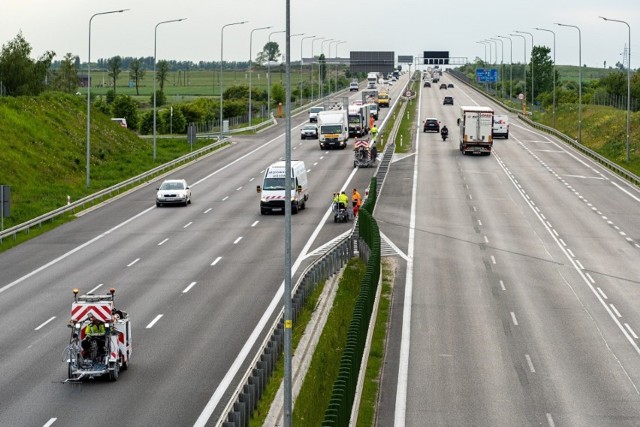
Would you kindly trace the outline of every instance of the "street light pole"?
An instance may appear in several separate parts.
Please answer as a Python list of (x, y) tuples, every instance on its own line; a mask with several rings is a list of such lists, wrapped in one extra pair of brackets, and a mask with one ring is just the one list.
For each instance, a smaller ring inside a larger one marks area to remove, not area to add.
[(220, 103), (219, 126), (219, 138), (221, 141), (223, 134), (223, 85), (222, 81), (223, 65), (223, 43), (224, 31), (225, 27), (244, 24), (249, 21), (242, 21), (240, 22), (230, 23), (222, 26), (221, 31), (221, 46), (220, 69), (219, 87), (220, 91)]
[(262, 27), (253, 29), (250, 33), (250, 43), (249, 66), (249, 107), (248, 118), (249, 126), (253, 125), (252, 124), (252, 37), (254, 31), (263, 30), (272, 28), (272, 26), (268, 26), (266, 27)]
[(502, 40), (496, 38), (492, 38), (489, 40), (493, 40), (501, 43), (501, 79), (502, 81), (501, 86), (502, 98), (504, 99), (505, 95), (504, 84), (504, 44)]
[(314, 44), (316, 41), (320, 41), (326, 38), (324, 37), (317, 37), (312, 40), (311, 62), (311, 72), (310, 76), (311, 90), (311, 97), (312, 101), (314, 98), (314, 91), (313, 72), (313, 64), (315, 59), (314, 54)]
[(97, 13), (91, 16), (89, 22), (88, 50), (87, 73), (87, 131), (86, 154), (86, 188), (90, 188), (90, 123), (91, 101), (90, 93), (91, 83), (91, 26), (93, 18), (100, 15), (119, 13), (130, 10), (128, 9), (121, 9), (112, 11)]
[[(339, 40), (333, 40), (333, 41), (329, 43), (329, 49), (328, 55), (330, 59), (331, 56), (331, 46), (333, 43), (337, 43), (336, 44), (340, 42)], [(329, 93), (331, 93), (331, 84), (330, 74), (329, 77)]]
[(528, 34), (531, 38), (532, 41), (531, 46), (531, 77), (532, 81), (531, 86), (531, 97), (532, 111), (533, 113), (534, 101), (534, 64), (533, 55), (534, 43), (533, 34), (529, 32), (515, 30), (515, 32), (524, 34)]
[(153, 77), (154, 81), (153, 90), (153, 161), (157, 160), (156, 159), (156, 144), (157, 114), (156, 86), (156, 68), (157, 58), (156, 60), (157, 32), (158, 26), (163, 24), (175, 22), (179, 22), (184, 20), (187, 18), (178, 19), (163, 21), (156, 24), (154, 31), (154, 60)]
[(579, 84), (578, 117), (578, 143), (582, 144), (581, 143), (581, 121), (582, 113), (581, 115), (582, 110), (581, 106), (582, 102), (581, 103), (582, 89), (582, 72), (581, 49), (581, 31), (578, 26), (558, 23), (554, 23), (557, 25), (566, 27), (570, 27), (574, 28), (578, 30), (579, 40)]
[(497, 37), (501, 38), (508, 39), (510, 44), (510, 92), (510, 102), (513, 98), (512, 96), (513, 76), (512, 72), (513, 60), (512, 40), (510, 37), (497, 35)]
[[(320, 98), (322, 98), (324, 94), (323, 93), (324, 91), (322, 78), (322, 74), (321, 70), (324, 69), (326, 74), (326, 57), (324, 57), (324, 67), (321, 68), (320, 60), (319, 63), (319, 93)], [(321, 56), (325, 55), (324, 54), (324, 43), (330, 42), (328, 43), (330, 43), (334, 41), (334, 39), (326, 39), (321, 42)]]
[(336, 49), (335, 57), (336, 61), (336, 72), (335, 79), (336, 77), (335, 84), (336, 92), (338, 89), (338, 69), (339, 65), (338, 56), (338, 46), (341, 44), (346, 43), (346, 41), (339, 41), (341, 42), (337, 43), (335, 47)]
[[(267, 78), (268, 80), (267, 85), (268, 83), (267, 94), (268, 98), (267, 107), (268, 119), (272, 118), (271, 117), (271, 96), (270, 98), (271, 84), (270, 65), (271, 61), (269, 57), (267, 57)], [(281, 31), (276, 31), (269, 33), (268, 40), (269, 46), (271, 41), (271, 37), (273, 34), (284, 33), (287, 31), (285, 30), (279, 30)]]
[(630, 88), (630, 79), (631, 57), (631, 34), (630, 25), (625, 21), (607, 18), (600, 16), (600, 18), (606, 21), (616, 22), (625, 24), (628, 28), (628, 53), (627, 76), (627, 112), (626, 123), (627, 127), (626, 142), (626, 161), (629, 162), (630, 160), (630, 155), (629, 151), (630, 143), (630, 101), (631, 97)]
[(553, 108), (552, 113), (553, 127), (556, 128), (556, 37), (554, 31), (542, 28), (535, 28), (536, 30), (550, 32), (553, 36), (553, 47), (554, 57), (553, 61), (554, 65), (553, 72)]
[(524, 45), (524, 74), (524, 83), (523, 88), (524, 86), (524, 91), (523, 95), (524, 95), (523, 101), (523, 105), (526, 106), (526, 86), (527, 88), (526, 81), (526, 55), (526, 39), (523, 35), (519, 34), (509, 34), (510, 36), (519, 37), (523, 39)]
[(302, 37), (301, 42), (301, 48), (300, 69), (300, 81), (299, 100), (300, 100), (299, 104), (301, 107), (302, 103), (303, 81), (302, 74), (303, 76), (303, 41), (306, 39), (312, 39), (316, 37), (315, 35), (311, 36)]
[(476, 43), (485, 45), (484, 46), (484, 61), (485, 67), (488, 63), (487, 62), (487, 42), (485, 41), (477, 41)]

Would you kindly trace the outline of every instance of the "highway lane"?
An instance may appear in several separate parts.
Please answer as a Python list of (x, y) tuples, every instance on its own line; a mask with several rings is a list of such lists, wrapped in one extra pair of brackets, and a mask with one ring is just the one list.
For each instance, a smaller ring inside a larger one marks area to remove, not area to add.
[[(408, 352), (402, 353), (402, 315), (394, 315), (390, 352), (392, 371), (385, 369), (378, 425), (624, 425), (639, 424), (638, 376), (640, 372), (637, 332), (640, 322), (634, 302), (638, 297), (637, 232), (640, 220), (638, 192), (583, 157), (512, 119), (510, 140), (496, 140), (492, 157), (462, 156), (457, 149), (458, 128), (450, 125), (451, 142), (444, 143), (434, 134), (419, 134), (418, 155), (394, 162), (376, 212), (385, 233), (413, 258), (407, 264), (409, 281), (395, 293), (404, 300), (394, 302), (394, 310), (410, 310), (410, 340), (403, 342)], [(458, 105), (489, 103), (455, 82), (456, 88), (446, 91), (456, 97), (456, 108), (440, 107), (443, 91), (422, 89), (421, 118), (435, 115), (448, 124), (455, 123)], [(409, 243), (411, 220), (396, 221), (386, 200), (394, 207), (400, 190), (412, 174), (414, 157), (418, 164), (415, 206), (415, 242)]]
[[(118, 422), (127, 425), (192, 425), (218, 386), (222, 389), (222, 404), (236, 384), (230, 370), (237, 357), (241, 373), (247, 362), (241, 357), (243, 348), (253, 355), (250, 334), (265, 335), (257, 325), (275, 317), (267, 310), (272, 301), (277, 302), (283, 278), (283, 216), (260, 216), (255, 186), (260, 182), (266, 166), (284, 156), (282, 126), (253, 137), (236, 137), (234, 145), (169, 175), (185, 177), (193, 186), (193, 204), (185, 208), (155, 208), (153, 202), (159, 179), (40, 237), (0, 255), (0, 343), (0, 425), (43, 425), (55, 418), (54, 425), (78, 425), (91, 420), (92, 425), (111, 425), (116, 413)], [(69, 316), (73, 288), (104, 293), (110, 286), (117, 287), (116, 306), (129, 312), (133, 325), (134, 350), (131, 369), (123, 373), (115, 385), (95, 380), (78, 385), (61, 384), (67, 373), (61, 357), (70, 333), (64, 326)], [(304, 160), (309, 170), (311, 196), (306, 210), (293, 217), (293, 261), (313, 237), (312, 249), (341, 233), (351, 225), (323, 223), (335, 189), (367, 186), (373, 169), (353, 170), (351, 150), (320, 150), (316, 141), (300, 141), (297, 126), (292, 132), (293, 158)], [(306, 121), (306, 113), (294, 118), (294, 127)]]

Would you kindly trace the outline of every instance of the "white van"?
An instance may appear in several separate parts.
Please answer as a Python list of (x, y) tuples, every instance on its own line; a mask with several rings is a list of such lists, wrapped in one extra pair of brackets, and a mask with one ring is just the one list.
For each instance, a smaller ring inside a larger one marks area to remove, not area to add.
[(495, 139), (495, 137), (502, 137), (508, 140), (509, 130), (509, 116), (505, 115), (494, 115), (493, 122), (492, 135)]
[[(284, 212), (285, 208), (285, 161), (279, 161), (269, 166), (265, 172), (262, 186), (257, 186), (257, 192), (261, 194), (260, 205), (261, 214), (277, 212)], [(291, 160), (291, 168), (292, 188), (290, 192), (291, 202), (291, 212), (294, 214), (300, 210), (305, 209), (309, 194), (307, 174), (306, 168), (303, 161)]]
[(322, 106), (314, 106), (309, 109), (309, 121), (312, 122), (317, 122), (317, 116), (319, 112), (324, 111), (324, 107)]

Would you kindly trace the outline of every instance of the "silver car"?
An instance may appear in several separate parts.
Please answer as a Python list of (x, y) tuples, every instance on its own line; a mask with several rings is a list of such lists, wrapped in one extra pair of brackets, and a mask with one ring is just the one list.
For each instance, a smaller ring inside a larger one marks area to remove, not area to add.
[(317, 139), (318, 137), (318, 126), (314, 124), (305, 124), (301, 129), (301, 139), (308, 139), (306, 138)]
[(157, 190), (156, 203), (158, 207), (165, 205), (176, 204), (186, 206), (191, 203), (191, 190), (185, 179), (170, 179), (163, 182)]

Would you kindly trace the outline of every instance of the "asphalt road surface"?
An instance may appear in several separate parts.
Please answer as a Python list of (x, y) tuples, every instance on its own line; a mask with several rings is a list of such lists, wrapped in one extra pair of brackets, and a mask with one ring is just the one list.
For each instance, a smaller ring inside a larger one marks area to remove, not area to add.
[[(155, 191), (162, 179), (140, 187), (56, 229), (0, 255), (0, 426), (116, 426), (192, 426), (200, 416), (209, 425), (214, 424), (244, 371), (280, 307), (284, 274), (284, 215), (261, 215), (256, 190), (268, 165), (284, 157), (284, 119), (278, 126), (253, 137), (233, 137), (233, 145), (172, 173), (166, 178), (185, 178), (192, 187), (192, 204), (187, 207), (155, 208)], [(99, 379), (76, 384), (63, 384), (67, 372), (63, 351), (69, 341), (70, 331), (67, 327), (75, 287), (82, 293), (107, 293), (110, 287), (116, 288), (116, 307), (128, 311), (133, 327), (133, 351), (130, 368), (114, 383)], [(374, 169), (353, 169), (352, 138), (346, 150), (321, 150), (316, 140), (300, 140), (299, 127), (308, 120), (306, 112), (292, 119), (292, 158), (306, 162), (311, 192), (307, 208), (292, 218), (292, 256), (295, 268), (310, 261), (305, 255), (344, 232), (351, 224), (335, 224), (329, 214), (333, 191), (367, 188)], [(393, 103), (401, 88), (398, 83), (392, 90)], [(360, 98), (359, 92), (351, 95), (354, 100)], [(384, 109), (378, 124), (389, 111)]]
[[(512, 116), (509, 140), (496, 139), (491, 156), (464, 156), (458, 149), (459, 134), (456, 122), (460, 105), (494, 105), (445, 74), (443, 81), (455, 83), (454, 89), (440, 90), (436, 87), (420, 89), (420, 118), (437, 117), (450, 127), (449, 140), (443, 143), (438, 134), (416, 131), (418, 141), (411, 156), (398, 156), (390, 168), (375, 215), (388, 242), (382, 245), (399, 261), (394, 295), (390, 341), (384, 370), (377, 426), (519, 426), (530, 425), (603, 426), (640, 425), (640, 309), (640, 193), (604, 169), (545, 134), (532, 130)], [(455, 106), (442, 106), (443, 95), (454, 95)]]

